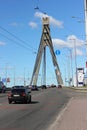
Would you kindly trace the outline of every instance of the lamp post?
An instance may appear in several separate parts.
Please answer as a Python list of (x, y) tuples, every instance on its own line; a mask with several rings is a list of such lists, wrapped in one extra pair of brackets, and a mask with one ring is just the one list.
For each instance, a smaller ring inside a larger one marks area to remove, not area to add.
[(63, 49), (67, 49), (69, 51), (69, 55), (70, 56), (66, 55), (68, 57), (68, 61), (70, 62), (67, 63), (68, 73), (69, 84), (70, 86), (71, 82), (73, 87), (73, 69), (72, 56), (72, 49), (71, 49), (67, 47), (63, 47)]
[(75, 60), (75, 67), (76, 79), (76, 86), (78, 86), (78, 82), (77, 71), (77, 60), (76, 47), (76, 39), (75, 38), (72, 38), (68, 40), (73, 40), (74, 44), (74, 48)]
[(6, 63), (5, 71), (6, 79), (6, 87), (7, 85), (7, 75), (8, 63)]
[(68, 49), (70, 53), (71, 65), (71, 78), (72, 80), (69, 82), (72, 82), (72, 87), (73, 85), (73, 71), (72, 60), (72, 50), (68, 48)]
[(15, 85), (15, 65), (13, 71), (14, 69), (14, 87)]
[(87, 52), (87, 0), (84, 0), (84, 4), (85, 12), (85, 27), (86, 39), (86, 54)]
[(78, 86), (78, 82), (77, 71), (77, 62), (76, 49), (76, 42), (74, 38), (73, 41), (74, 39), (74, 43), (75, 55), (75, 62), (76, 74), (76, 86)]
[(25, 78), (26, 71), (25, 73), (26, 69), (25, 67), (24, 70), (24, 88), (26, 85), (26, 76)]

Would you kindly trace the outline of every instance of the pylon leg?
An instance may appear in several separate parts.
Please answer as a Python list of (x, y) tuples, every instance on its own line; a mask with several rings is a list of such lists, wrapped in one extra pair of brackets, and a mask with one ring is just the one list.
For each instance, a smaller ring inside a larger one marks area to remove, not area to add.
[[(41, 39), (37, 55), (35, 64), (31, 80), (30, 85), (37, 85), (37, 81), (40, 67), (42, 56), (43, 52), (44, 54), (44, 56), (46, 52), (45, 53), (46, 49), (46, 45), (47, 46), (49, 47), (52, 58), (53, 63), (55, 71), (56, 77), (58, 84), (63, 84), (63, 82), (60, 71), (57, 61), (56, 56), (54, 52), (54, 51), (51, 38), (50, 33), (49, 22), (49, 18), (45, 17), (47, 18), (43, 18), (43, 27)], [(43, 82), (45, 86), (46, 84), (46, 56), (45, 56), (44, 57), (44, 76), (43, 74), (44, 78), (43, 76), (44, 82)]]

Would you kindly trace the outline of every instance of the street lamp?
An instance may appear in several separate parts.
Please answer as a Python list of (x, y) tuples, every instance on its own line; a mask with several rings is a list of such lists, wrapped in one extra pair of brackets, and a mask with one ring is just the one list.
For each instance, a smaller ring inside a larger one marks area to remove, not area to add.
[(26, 77), (25, 76), (26, 72), (26, 68), (24, 68), (24, 88), (26, 85)]
[(86, 53), (87, 51), (87, 0), (84, 0), (84, 4), (85, 12), (85, 27), (86, 39)]
[[(69, 51), (69, 55), (70, 56), (66, 55), (69, 59), (67, 60), (70, 62), (67, 63), (68, 73), (68, 77), (69, 85), (71, 85), (71, 82), (73, 87), (73, 70), (72, 57), (72, 49), (71, 49), (67, 47), (63, 47), (63, 49), (67, 49)], [(66, 80), (66, 77), (65, 78)]]
[(77, 60), (76, 47), (76, 39), (75, 38), (72, 38), (68, 40), (73, 40), (74, 44), (74, 48), (75, 58), (75, 67), (76, 79), (76, 86), (78, 86), (78, 82), (77, 71)]
[(14, 87), (15, 85), (15, 65), (13, 69), (14, 71)]
[(7, 73), (8, 67), (8, 63), (6, 63), (5, 71), (6, 79), (6, 87), (7, 85)]
[[(72, 78), (70, 79), (71, 81), (70, 82), (72, 82), (72, 86), (73, 86), (73, 66), (72, 66), (72, 50), (68, 48), (69, 52), (70, 52), (70, 59), (71, 59), (71, 74), (72, 76), (71, 76)], [(72, 80), (71, 79), (72, 79)]]

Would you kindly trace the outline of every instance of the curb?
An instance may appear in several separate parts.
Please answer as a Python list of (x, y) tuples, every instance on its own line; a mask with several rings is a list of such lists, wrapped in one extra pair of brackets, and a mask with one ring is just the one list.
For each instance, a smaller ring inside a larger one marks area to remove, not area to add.
[(78, 92), (87, 92), (87, 88), (83, 88), (71, 87), (66, 87), (72, 89)]
[(55, 122), (54, 120), (53, 124), (52, 124), (46, 129), (49, 130), (57, 130), (57, 128), (59, 124), (60, 120), (61, 122), (62, 117), (66, 111), (69, 105), (73, 99), (73, 96), (67, 103), (66, 105), (65, 103), (63, 107), (57, 116), (56, 117)]

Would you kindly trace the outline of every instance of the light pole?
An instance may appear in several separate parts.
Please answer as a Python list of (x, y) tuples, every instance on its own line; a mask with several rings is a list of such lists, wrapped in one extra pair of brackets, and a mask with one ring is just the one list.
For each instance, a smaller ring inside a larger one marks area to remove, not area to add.
[(7, 85), (7, 75), (8, 63), (6, 63), (5, 71), (6, 77), (6, 87)]
[(69, 85), (71, 85), (71, 82), (73, 87), (73, 68), (72, 55), (72, 49), (71, 49), (67, 47), (63, 47), (63, 49), (67, 49), (69, 52), (70, 53), (68, 57), (68, 55), (66, 55), (68, 58), (67, 66), (68, 70), (68, 73)]
[(70, 66), (71, 70), (71, 74), (70, 83), (72, 82), (72, 87), (73, 85), (73, 72), (72, 59), (72, 50), (68, 48), (66, 49), (68, 49), (70, 53), (71, 65)]
[(85, 27), (86, 39), (86, 54), (87, 52), (87, 0), (84, 0), (84, 4), (85, 12)]
[(78, 82), (77, 69), (77, 59), (76, 46), (76, 39), (75, 38), (72, 38), (68, 40), (73, 40), (74, 44), (74, 48), (75, 58), (75, 67), (76, 79), (76, 86), (78, 86)]
[(75, 55), (75, 62), (76, 74), (76, 86), (78, 86), (78, 82), (77, 71), (77, 58), (76, 54), (77, 56), (76, 51), (76, 43), (75, 39), (73, 39), (74, 41)]
[(26, 71), (25, 73), (26, 69), (25, 67), (24, 70), (24, 88), (26, 85), (26, 76), (25, 78)]
[(14, 67), (14, 87), (15, 85), (15, 65)]

